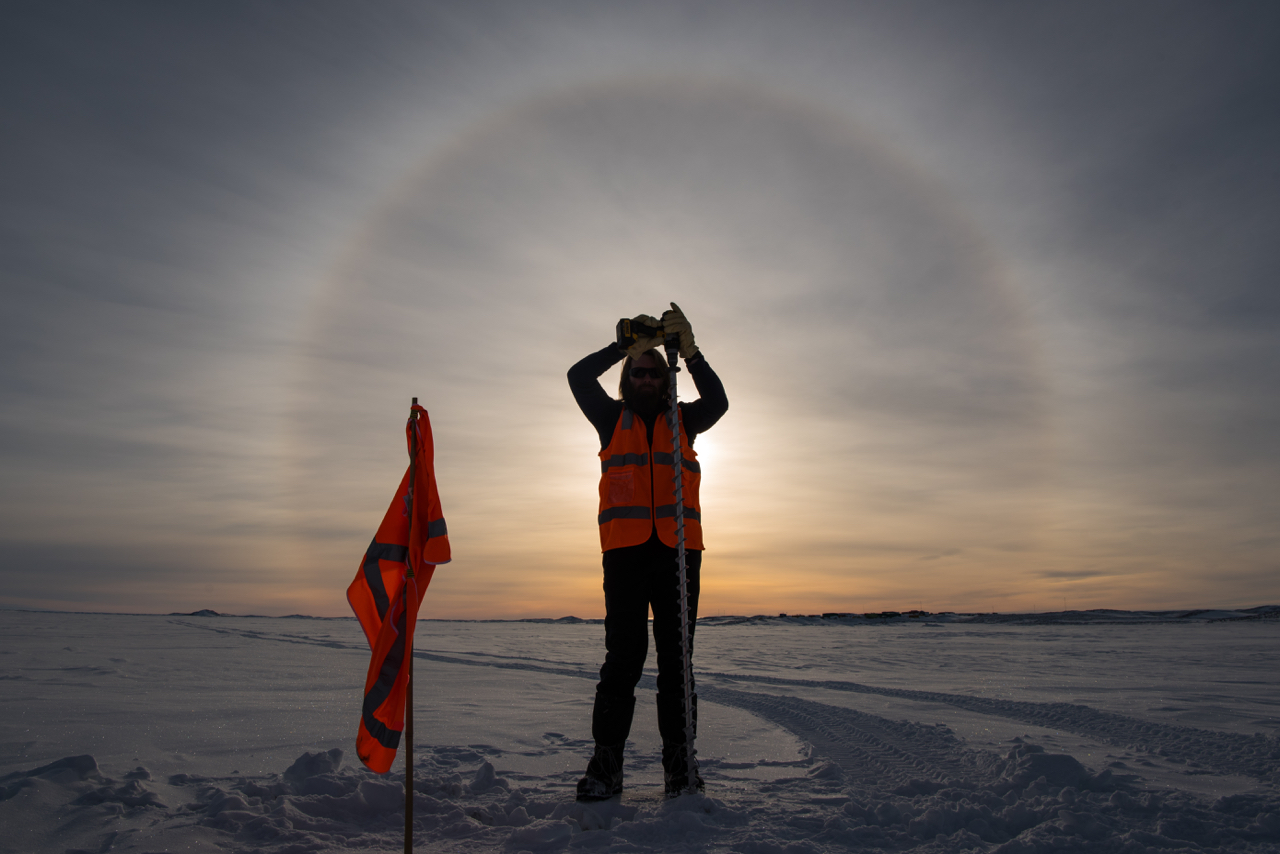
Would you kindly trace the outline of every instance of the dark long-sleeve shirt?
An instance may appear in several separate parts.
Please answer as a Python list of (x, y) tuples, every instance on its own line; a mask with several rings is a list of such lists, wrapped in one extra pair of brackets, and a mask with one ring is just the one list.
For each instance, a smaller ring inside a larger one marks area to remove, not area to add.
[[(601, 385), (598, 378), (625, 358), (625, 353), (613, 341), (607, 346), (585, 357), (568, 370), (568, 379), (571, 390), (581, 410), (598, 432), (602, 449), (608, 446), (622, 410), (623, 402), (610, 396)], [(697, 434), (705, 431), (715, 424), (727, 410), (728, 403), (724, 388), (719, 378), (700, 353), (684, 363), (688, 371), (680, 374), (691, 377), (700, 398), (694, 401), (679, 403), (683, 425), (691, 447)], [(654, 418), (645, 418), (650, 444), (652, 440)]]

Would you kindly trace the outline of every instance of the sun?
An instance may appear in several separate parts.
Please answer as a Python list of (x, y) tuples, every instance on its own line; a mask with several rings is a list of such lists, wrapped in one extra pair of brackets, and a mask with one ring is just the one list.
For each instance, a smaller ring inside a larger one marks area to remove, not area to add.
[(697, 455), (700, 468), (709, 464), (714, 467), (721, 456), (721, 450), (718, 440), (710, 433), (703, 433), (695, 436), (693, 443), (693, 449)]

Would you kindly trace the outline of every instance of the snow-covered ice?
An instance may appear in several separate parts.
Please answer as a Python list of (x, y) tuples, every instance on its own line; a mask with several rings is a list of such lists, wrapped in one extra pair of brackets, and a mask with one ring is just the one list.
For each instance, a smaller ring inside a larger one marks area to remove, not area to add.
[[(1145, 613), (1113, 612), (1026, 616), (710, 618), (698, 623), (699, 749), (707, 794), (663, 800), (651, 670), (642, 682), (622, 798), (601, 804), (577, 804), (572, 790), (590, 752), (590, 702), (604, 637), (599, 622), (421, 622), (416, 663), (415, 837), (419, 851), (721, 851), (745, 854), (815, 854), (840, 851), (1280, 851), (1280, 608), (1242, 612)], [(269, 854), (399, 848), (403, 831), (402, 765), (384, 777), (363, 770), (352, 749), (368, 651), (355, 620), (210, 616), (134, 616), (0, 611), (0, 852), (257, 851)]]

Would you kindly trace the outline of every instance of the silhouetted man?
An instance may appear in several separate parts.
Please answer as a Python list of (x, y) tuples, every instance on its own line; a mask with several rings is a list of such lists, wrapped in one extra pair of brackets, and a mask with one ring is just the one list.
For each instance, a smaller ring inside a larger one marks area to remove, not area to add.
[[(653, 631), (658, 663), (657, 702), (666, 794), (673, 797), (687, 788), (690, 770), (684, 716), (684, 696), (673, 475), (675, 439), (668, 423), (670, 382), (667, 361), (657, 349), (663, 341), (657, 337), (638, 341), (624, 351), (614, 342), (576, 363), (567, 374), (576, 401), (601, 438), (601, 466), (599, 523), (604, 573), (606, 654), (596, 691), (591, 725), (596, 749), (576, 790), (579, 800), (603, 800), (622, 792), (624, 746), (632, 724), (636, 689), (647, 654), (649, 608), (653, 614)], [(700, 396), (697, 401), (679, 404), (689, 625), (689, 641), (692, 645), (697, 609), (702, 542), (699, 494), (700, 469), (692, 447), (695, 437), (715, 424), (729, 407), (723, 386), (696, 346), (691, 327), (675, 303), (661, 320), (641, 315), (635, 321), (680, 336), (679, 353)], [(597, 378), (622, 359), (619, 399), (610, 398)], [(696, 693), (689, 697), (696, 723)], [(697, 788), (703, 787), (693, 758)]]

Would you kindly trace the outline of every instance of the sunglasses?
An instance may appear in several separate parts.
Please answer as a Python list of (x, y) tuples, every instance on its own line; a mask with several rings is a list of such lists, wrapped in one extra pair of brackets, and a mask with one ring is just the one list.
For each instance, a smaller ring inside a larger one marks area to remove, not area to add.
[(639, 379), (647, 377), (655, 379), (661, 379), (663, 375), (659, 368), (655, 368), (634, 367), (630, 369), (629, 376), (634, 379)]

